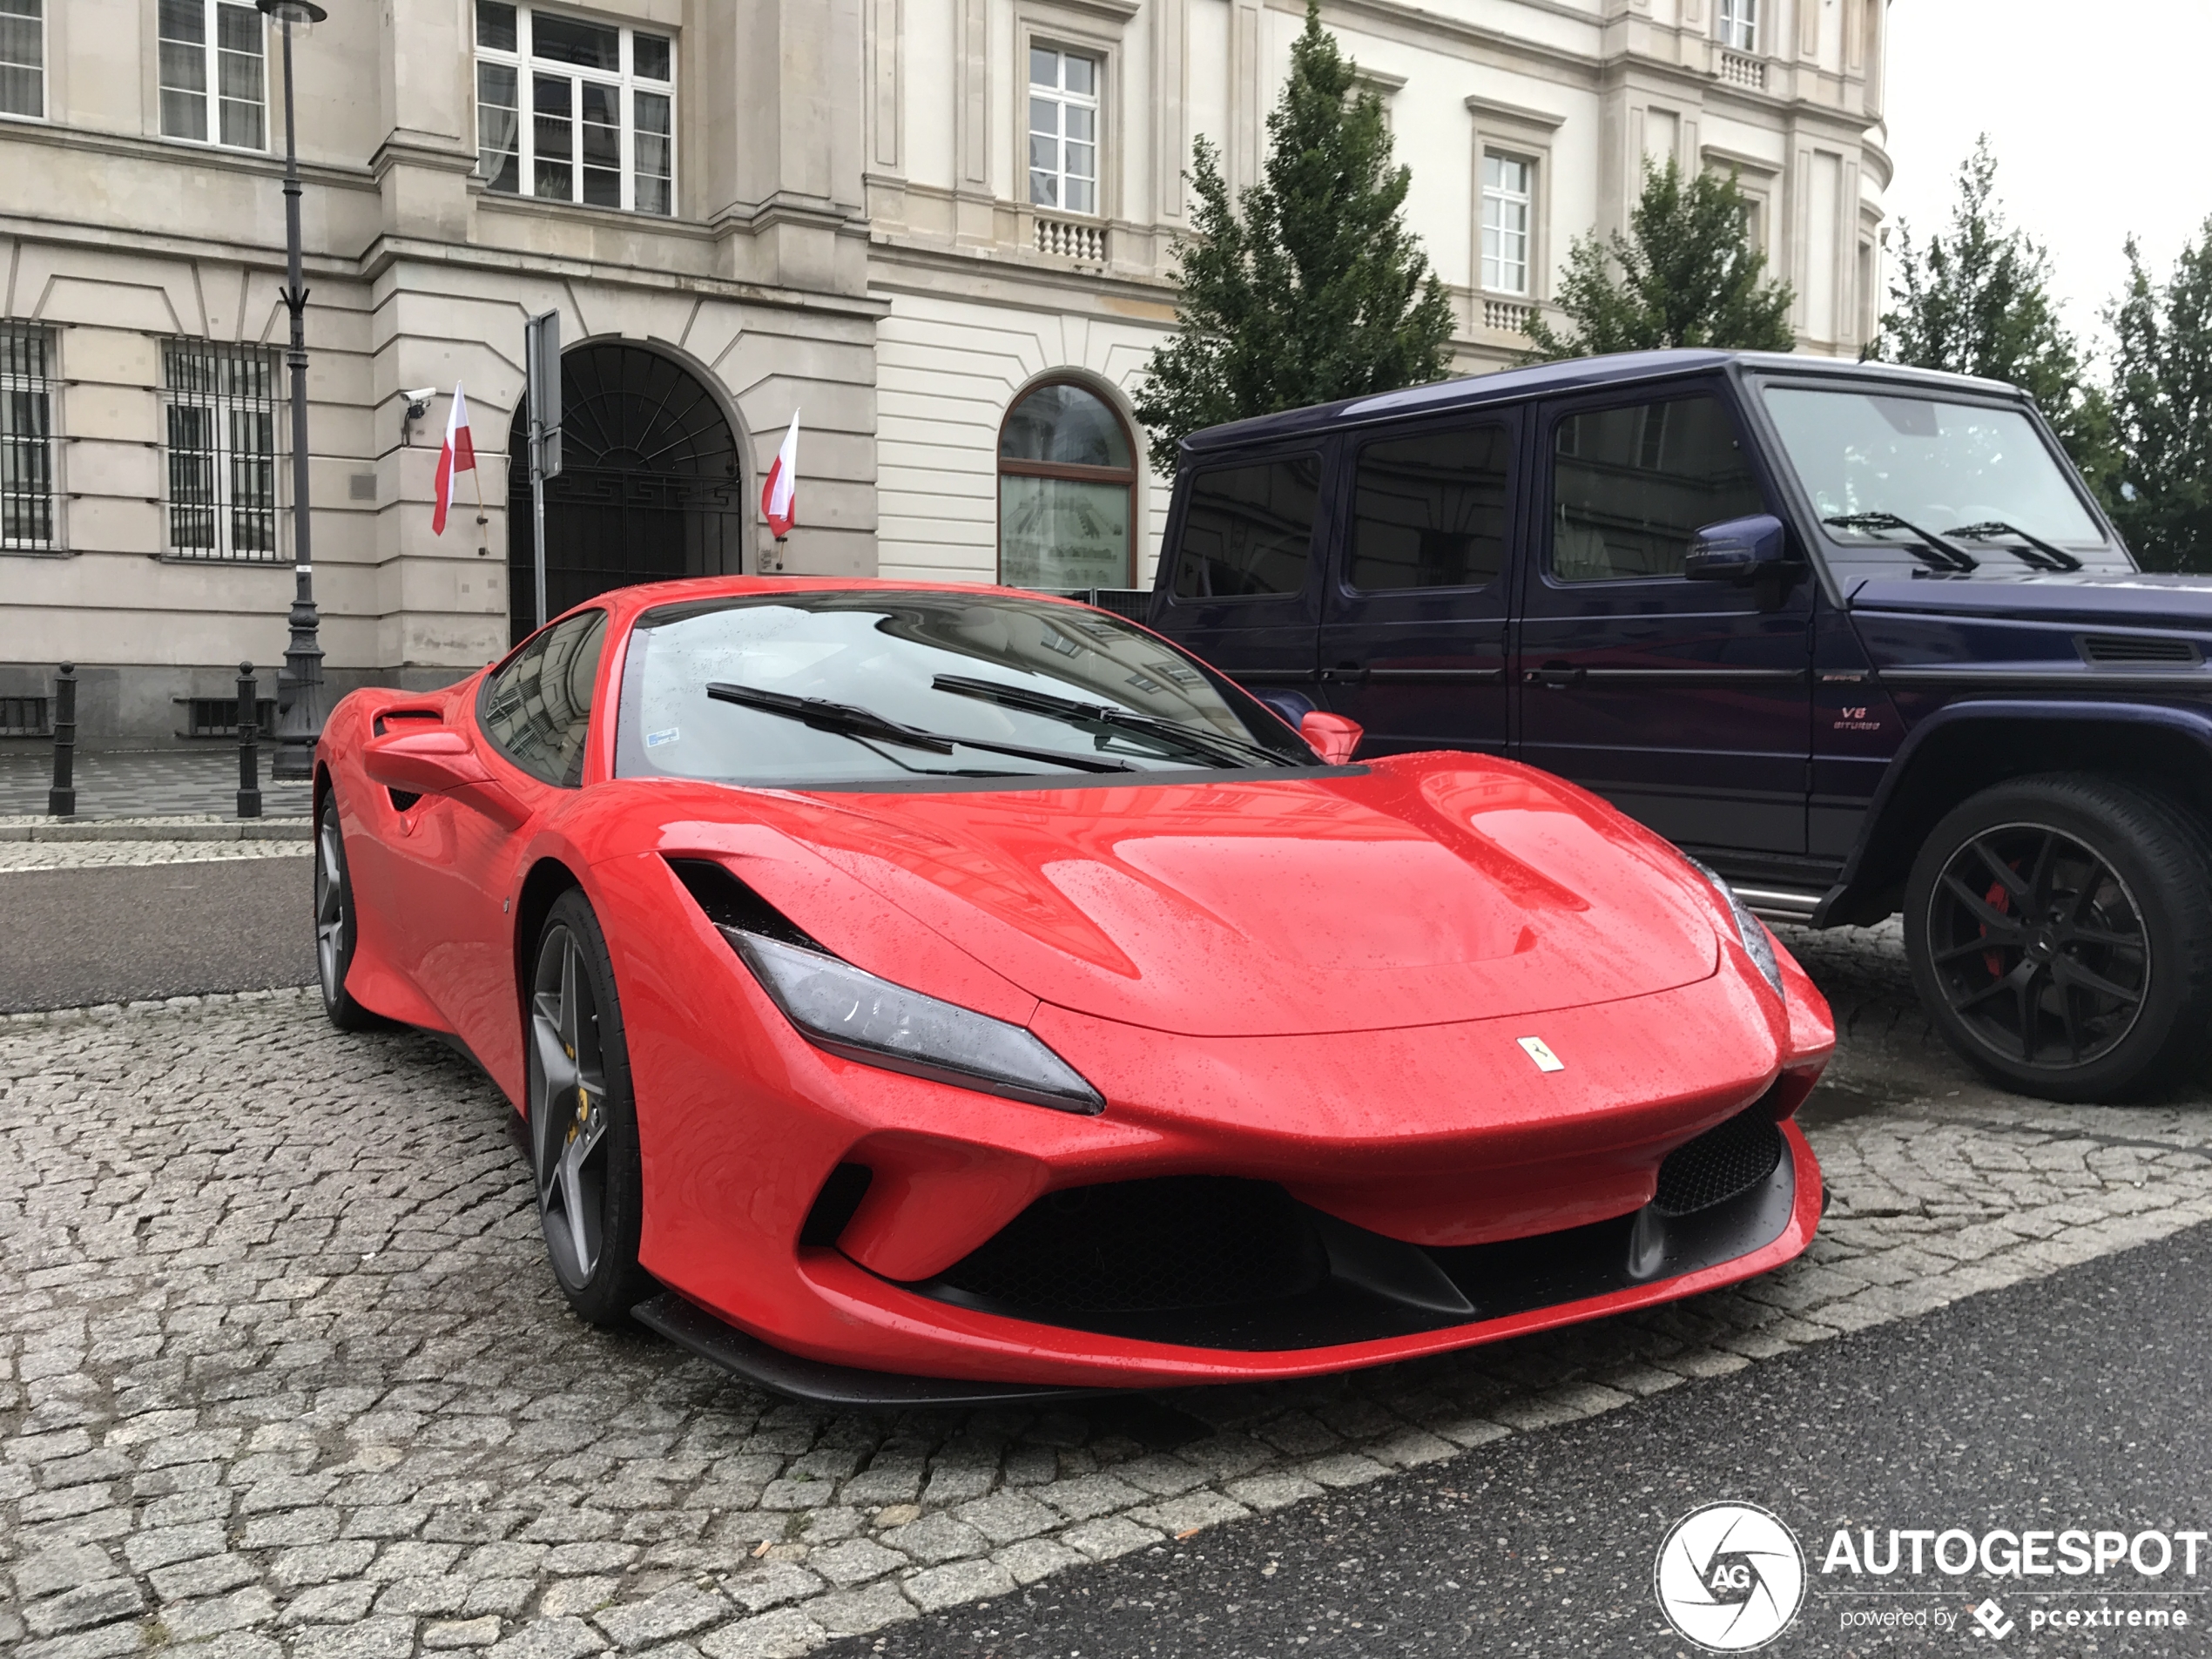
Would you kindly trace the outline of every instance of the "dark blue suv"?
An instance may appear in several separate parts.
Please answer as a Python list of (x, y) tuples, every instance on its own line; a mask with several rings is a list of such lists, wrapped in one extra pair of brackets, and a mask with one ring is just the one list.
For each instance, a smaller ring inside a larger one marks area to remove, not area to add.
[(1359, 721), (1366, 755), (1450, 746), (1507, 755), (1582, 784), (1721, 871), (1769, 918), (1824, 925), (1873, 923), (1900, 910), (1916, 986), (1946, 1040), (1993, 1079), (2053, 1099), (2113, 1099), (2157, 1087), (2204, 1052), (2212, 1007), (2212, 580), (2141, 574), (2026, 395), (1998, 382), (1796, 356), (1684, 351), (1604, 357), (1464, 379), (1227, 425), (1185, 440), (1149, 622), (1293, 715), (1318, 706)]

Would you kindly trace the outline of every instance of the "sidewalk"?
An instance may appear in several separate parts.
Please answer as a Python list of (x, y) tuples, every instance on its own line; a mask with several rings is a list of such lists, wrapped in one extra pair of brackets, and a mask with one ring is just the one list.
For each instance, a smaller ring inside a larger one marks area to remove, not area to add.
[[(205, 749), (112, 752), (78, 751), (74, 768), (78, 819), (211, 817), (234, 821), (238, 777), (237, 749), (230, 744), (212, 744)], [(51, 752), (48, 746), (25, 745), (0, 753), (0, 821), (44, 819), (51, 780)], [(265, 745), (260, 756), (264, 818), (307, 819), (311, 809), (311, 787), (307, 782), (274, 784), (268, 776), (273, 751)]]

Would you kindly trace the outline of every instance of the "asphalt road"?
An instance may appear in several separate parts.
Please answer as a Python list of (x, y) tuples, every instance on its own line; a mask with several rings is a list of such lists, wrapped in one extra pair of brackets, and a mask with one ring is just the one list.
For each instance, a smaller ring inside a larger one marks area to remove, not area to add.
[[(2176, 1531), (2212, 1526), (2212, 1441), (2206, 1434), (2212, 1229), (2202, 1229), (1777, 1359), (1734, 1377), (1697, 1382), (1581, 1424), (1494, 1443), (1448, 1461), (1111, 1561), (1062, 1572), (1015, 1595), (932, 1615), (821, 1650), (907, 1659), (1062, 1659), (1204, 1655), (1206, 1659), (1280, 1659), (1280, 1656), (1694, 1655), (1659, 1617), (1651, 1585), (1657, 1547), (1675, 1519), (1723, 1498), (1758, 1503), (1788, 1522), (1811, 1558), (1804, 1612), (1768, 1652), (1812, 1655), (1989, 1649), (1966, 1610), (1993, 1596), (2017, 1628), (2001, 1649), (2072, 1655), (2212, 1653), (2212, 1553), (2200, 1557), (2199, 1578), (2140, 1579), (2125, 1568), (2104, 1579), (1860, 1578), (1860, 1586), (1943, 1588), (1938, 1595), (1844, 1598), (1818, 1568), (1835, 1529), (2054, 1528)], [(2191, 1629), (2032, 1631), (2032, 1610), (2097, 1608), (2187, 1609)], [(1843, 1632), (1845, 1608), (1953, 1614), (1949, 1631)], [(2098, 1582), (2144, 1594), (2096, 1595)]]
[(313, 980), (311, 858), (273, 857), (157, 865), (9, 872), (0, 875), (0, 1013), (305, 984)]

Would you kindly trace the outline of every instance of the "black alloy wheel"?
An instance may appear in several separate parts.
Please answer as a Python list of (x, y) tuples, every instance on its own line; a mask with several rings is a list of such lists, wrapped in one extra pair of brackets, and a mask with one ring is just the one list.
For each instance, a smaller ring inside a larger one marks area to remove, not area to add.
[(555, 901), (540, 936), (529, 986), (528, 1037), (529, 1143), (543, 1235), (556, 1281), (576, 1314), (595, 1325), (619, 1325), (654, 1286), (637, 1262), (642, 1213), (640, 1163), (624, 1034), (610, 961), (596, 917), (582, 892), (571, 889)]
[(2091, 775), (2056, 774), (2012, 780), (1980, 792), (1951, 813), (1929, 837), (1913, 867), (1905, 902), (1906, 947), (1919, 992), (1939, 1032), (1963, 1057), (2000, 1085), (2047, 1099), (2087, 1101), (2129, 1098), (2161, 1086), (2203, 1052), (2212, 1008), (2212, 849), (2201, 826), (2183, 809), (2129, 784)]
[(314, 851), (314, 941), (318, 981), (326, 1015), (336, 1028), (353, 1032), (372, 1029), (389, 1023), (358, 1003), (345, 988), (357, 944), (356, 908), (345, 854), (335, 791), (327, 789), (316, 810)]

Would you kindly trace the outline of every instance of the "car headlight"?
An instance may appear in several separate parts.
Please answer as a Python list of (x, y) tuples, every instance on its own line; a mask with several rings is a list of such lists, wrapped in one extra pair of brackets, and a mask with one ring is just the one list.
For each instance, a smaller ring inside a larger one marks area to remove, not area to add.
[(1028, 1029), (914, 991), (864, 972), (833, 956), (725, 925), (721, 930), (786, 1017), (816, 1045), (856, 1061), (1051, 1108), (1089, 1115), (1103, 1111), (1104, 1100), (1090, 1084)]
[(1761, 974), (1778, 996), (1784, 996), (1782, 977), (1773, 942), (1764, 924), (1748, 909), (1724, 879), (1701, 861), (1692, 858), (1687, 860), (1712, 886), (1733, 919), (1737, 936)]

